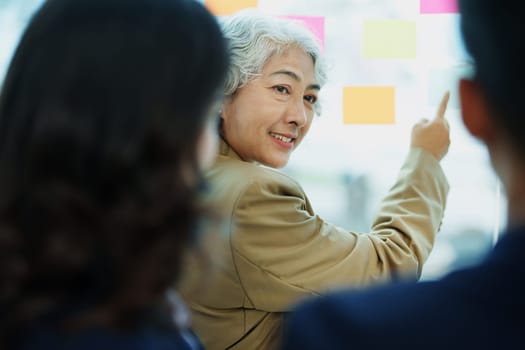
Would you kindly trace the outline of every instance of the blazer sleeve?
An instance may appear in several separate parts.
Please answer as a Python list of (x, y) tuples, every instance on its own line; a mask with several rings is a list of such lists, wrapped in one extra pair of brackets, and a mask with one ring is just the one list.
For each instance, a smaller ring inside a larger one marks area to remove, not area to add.
[(448, 184), (437, 160), (428, 152), (419, 148), (411, 150), (394, 185), (382, 202), (370, 233), (351, 232), (328, 223), (313, 213), (304, 192), (298, 184), (284, 175), (272, 172), (272, 177), (254, 178), (239, 196), (233, 214), (231, 232), (231, 244), (235, 266), (243, 289), (252, 307), (269, 311), (287, 311), (291, 304), (309, 295), (318, 294), (341, 287), (356, 287), (403, 277), (417, 278), (432, 248), (435, 236), (441, 225), (448, 189)]

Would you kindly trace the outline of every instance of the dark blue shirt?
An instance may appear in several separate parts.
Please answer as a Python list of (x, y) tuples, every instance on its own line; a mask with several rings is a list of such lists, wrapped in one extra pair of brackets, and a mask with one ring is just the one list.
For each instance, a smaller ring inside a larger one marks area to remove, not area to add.
[(71, 333), (59, 332), (48, 329), (41, 328), (32, 331), (25, 335), (21, 346), (17, 349), (24, 350), (114, 350), (120, 349), (133, 350), (203, 350), (203, 347), (195, 335), (190, 331), (183, 331), (173, 330), (169, 331), (149, 330), (143, 330), (132, 332), (123, 332), (111, 331), (103, 329), (92, 329)]

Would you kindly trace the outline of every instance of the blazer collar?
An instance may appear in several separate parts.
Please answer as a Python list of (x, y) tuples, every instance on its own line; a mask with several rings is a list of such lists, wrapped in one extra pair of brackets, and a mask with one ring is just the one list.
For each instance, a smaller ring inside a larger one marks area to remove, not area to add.
[(242, 161), (241, 157), (235, 152), (225, 140), (221, 137), (220, 140), (219, 151), (219, 155), (234, 159), (240, 160)]

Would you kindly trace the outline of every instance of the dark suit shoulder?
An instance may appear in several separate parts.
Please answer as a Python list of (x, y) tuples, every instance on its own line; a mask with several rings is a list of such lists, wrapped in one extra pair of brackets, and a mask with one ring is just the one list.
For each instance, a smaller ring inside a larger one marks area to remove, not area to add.
[(525, 310), (525, 303), (522, 299), (525, 287), (522, 282), (525, 268), (523, 264), (510, 273), (505, 261), (514, 260), (509, 254), (508, 258), (495, 261), (491, 255), (480, 265), (452, 273), (438, 281), (411, 283), (402, 283), (386, 287), (380, 287), (360, 292), (342, 292), (306, 303), (297, 308), (288, 321), (288, 332), (285, 349), (315, 349), (317, 345), (332, 349), (341, 349), (349, 347), (372, 349), (401, 347), (433, 349), (454, 348), (465, 348), (488, 349), (504, 348), (519, 340), (525, 323), (521, 316)]

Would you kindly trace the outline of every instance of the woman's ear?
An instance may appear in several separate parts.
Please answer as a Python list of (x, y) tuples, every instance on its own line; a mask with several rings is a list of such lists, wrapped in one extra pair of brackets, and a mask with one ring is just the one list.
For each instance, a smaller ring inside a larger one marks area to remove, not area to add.
[(467, 130), (476, 138), (486, 143), (491, 141), (493, 139), (495, 126), (493, 121), (490, 109), (479, 84), (476, 80), (464, 79), (460, 80), (459, 90), (461, 106), (461, 113), (463, 122)]
[(234, 106), (233, 102), (234, 98), (235, 95), (229, 95), (224, 98), (222, 106), (220, 110), (220, 116), (221, 120), (223, 120), (227, 119), (229, 115), (231, 110)]
[(199, 136), (197, 143), (197, 151), (198, 163), (201, 170), (208, 170), (213, 164), (218, 151), (219, 139), (218, 135), (216, 117), (211, 115), (206, 122)]

